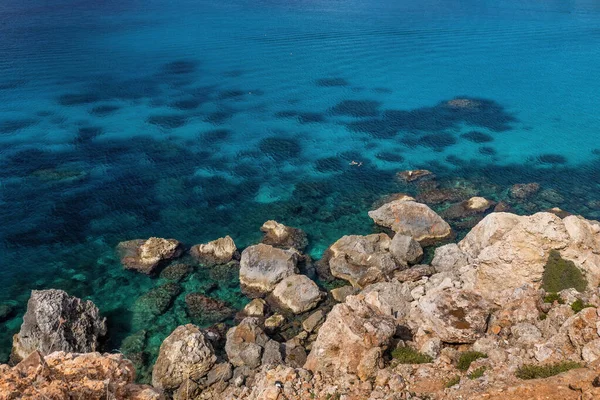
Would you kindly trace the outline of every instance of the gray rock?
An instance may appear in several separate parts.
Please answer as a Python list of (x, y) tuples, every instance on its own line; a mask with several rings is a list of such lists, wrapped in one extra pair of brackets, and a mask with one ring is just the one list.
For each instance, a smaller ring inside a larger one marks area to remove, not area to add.
[(456, 270), (469, 264), (467, 254), (460, 249), (457, 244), (453, 243), (436, 248), (433, 260), (432, 259), (431, 265), (435, 268), (437, 272), (451, 272)]
[(359, 289), (352, 286), (344, 286), (342, 287), (336, 288), (331, 290), (330, 292), (335, 301), (339, 302), (341, 303), (345, 301), (348, 296), (357, 294), (359, 291)]
[(265, 346), (270, 339), (259, 326), (259, 319), (254, 317), (247, 317), (237, 326), (233, 327), (227, 332), (225, 348), (229, 361), (236, 367), (240, 367), (245, 366), (251, 368), (260, 367), (262, 354)]
[(272, 291), (280, 281), (289, 276), (297, 273), (298, 252), (294, 250), (284, 250), (263, 244), (258, 244), (247, 248), (242, 252), (240, 266), (240, 282), (243, 292), (248, 295), (254, 297), (259, 297)]
[(392, 239), (389, 250), (397, 263), (404, 265), (408, 264), (410, 265), (418, 263), (423, 258), (423, 250), (419, 243), (415, 240), (412, 237), (400, 234), (396, 234)]
[(98, 350), (98, 339), (107, 333), (106, 319), (101, 317), (98, 308), (90, 301), (85, 301), (69, 295), (61, 290), (49, 289), (51, 290), (32, 291), (19, 333), (14, 336), (11, 360), (20, 361), (37, 349), (41, 354), (47, 355), (55, 351), (61, 351), (79, 353), (94, 352)]
[(399, 271), (395, 271), (393, 276), (397, 280), (401, 282), (414, 282), (419, 280), (424, 277), (433, 275), (436, 271), (434, 267), (427, 265), (416, 265), (408, 269)]
[(307, 318), (302, 322), (302, 326), (304, 330), (308, 332), (312, 332), (320, 323), (324, 321), (325, 316), (325, 312), (322, 310), (318, 310), (314, 312)]
[(262, 365), (273, 366), (283, 364), (282, 345), (278, 342), (274, 340), (269, 340), (266, 344), (264, 348), (264, 352), (262, 358)]

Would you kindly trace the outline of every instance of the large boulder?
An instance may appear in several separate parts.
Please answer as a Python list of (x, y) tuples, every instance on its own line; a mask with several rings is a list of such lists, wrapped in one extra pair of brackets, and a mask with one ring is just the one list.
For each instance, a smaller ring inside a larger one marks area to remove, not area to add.
[(390, 252), (396, 261), (398, 263), (402, 265), (410, 265), (418, 263), (423, 258), (423, 250), (419, 243), (415, 240), (412, 237), (400, 234), (396, 234), (392, 239), (390, 246)]
[(277, 247), (286, 249), (290, 248), (294, 248), (300, 251), (307, 247), (308, 241), (306, 233), (300, 229), (286, 226), (273, 220), (269, 220), (262, 225), (261, 230), (264, 234), (262, 239), (262, 243)]
[(277, 284), (270, 297), (275, 304), (295, 314), (300, 314), (310, 310), (317, 306), (322, 297), (322, 295), (317, 285), (311, 279), (304, 275), (291, 275)]
[(261, 365), (262, 358), (264, 349), (270, 340), (259, 325), (260, 320), (255, 317), (247, 317), (241, 321), (239, 325), (233, 327), (227, 331), (225, 348), (229, 361), (234, 367), (243, 367), (256, 368)]
[(451, 288), (446, 290), (432, 290), (418, 300), (416, 307), (410, 309), (409, 324), (414, 332), (420, 331), (428, 334), (432, 334), (443, 342), (450, 343), (472, 343), (485, 334), (489, 317), (493, 309), (493, 305), (476, 292), (467, 290)]
[(152, 372), (152, 384), (154, 387), (170, 391), (174, 391), (187, 382), (186, 380), (197, 381), (207, 375), (217, 360), (210, 342), (206, 339), (204, 333), (197, 327), (191, 324), (187, 324), (176, 328), (163, 342), (160, 347), (159, 354)]
[(152, 237), (146, 240), (140, 239), (127, 241), (119, 243), (117, 249), (121, 258), (121, 262), (126, 269), (134, 270), (149, 275), (153, 274), (160, 265), (181, 255), (183, 251), (181, 243), (174, 239), (167, 239)]
[(344, 236), (334, 243), (327, 251), (324, 257), (328, 262), (331, 273), (334, 277), (346, 280), (356, 287), (362, 288), (368, 284), (382, 280), (396, 270), (402, 268), (406, 268), (407, 264), (397, 262), (390, 250), (392, 240), (383, 233), (364, 236), (354, 235)]
[(326, 320), (320, 329), (304, 367), (309, 370), (330, 375), (334, 375), (347, 373), (356, 374), (362, 379), (368, 379), (376, 373), (376, 367), (380, 364), (383, 351), (387, 348), (396, 330), (396, 324), (389, 310), (381, 310), (382, 304), (377, 292), (366, 295), (349, 296), (344, 303), (336, 305), (328, 315)]
[(377, 224), (391, 229), (398, 234), (410, 236), (423, 245), (430, 244), (440, 240), (449, 239), (452, 235), (452, 228), (441, 217), (426, 205), (414, 201), (396, 200), (368, 213), (373, 220)]
[(271, 292), (280, 281), (289, 276), (297, 273), (298, 252), (293, 249), (287, 250), (280, 249), (269, 245), (259, 244), (247, 248), (242, 252), (240, 266), (240, 282), (243, 292), (248, 295), (254, 297), (258, 297)]
[(469, 260), (466, 253), (461, 250), (455, 242), (435, 248), (434, 256), (431, 262), (431, 266), (435, 268), (436, 272), (449, 272), (456, 271), (462, 267), (469, 265)]
[(0, 365), (0, 399), (38, 400), (45, 399), (60, 400), (83, 399), (95, 400), (106, 399), (139, 400), (164, 400), (164, 396), (159, 390), (146, 385), (138, 385), (134, 383), (135, 377), (135, 370), (132, 363), (120, 354), (102, 354), (94, 352), (82, 354), (60, 352), (56, 352), (44, 357), (40, 352), (33, 352), (28, 357), (12, 368), (6, 365)]
[(226, 264), (233, 259), (237, 252), (237, 248), (233, 240), (230, 236), (225, 236), (225, 237), (203, 244), (194, 245), (190, 250), (190, 254), (201, 264), (207, 266), (211, 266), (223, 264)]
[(487, 216), (473, 228), (457, 246), (463, 251), (476, 268), (475, 288), (481, 292), (483, 296), (501, 302), (506, 293), (526, 284), (539, 286), (552, 251), (558, 251), (561, 258), (571, 261), (582, 271), (591, 287), (596, 287), (600, 281), (600, 223), (575, 216), (568, 216), (563, 219), (551, 213), (544, 212), (528, 216), (519, 216), (508, 213), (493, 213)]
[(101, 317), (98, 308), (90, 301), (84, 301), (78, 298), (70, 296), (62, 290), (49, 289), (51, 290), (32, 291), (19, 333), (14, 335), (11, 357), (12, 361), (20, 361), (36, 350), (45, 355), (58, 351), (84, 353), (97, 351), (98, 347), (98, 339), (105, 335), (107, 330), (106, 319)]

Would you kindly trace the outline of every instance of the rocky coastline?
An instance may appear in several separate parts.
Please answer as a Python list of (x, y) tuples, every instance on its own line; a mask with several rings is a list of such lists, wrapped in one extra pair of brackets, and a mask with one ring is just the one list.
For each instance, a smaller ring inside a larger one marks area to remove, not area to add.
[[(180, 325), (162, 342), (155, 362), (150, 366), (144, 350), (145, 331), (127, 338), (124, 354), (111, 353), (104, 345), (110, 325), (95, 304), (54, 289), (32, 291), (20, 331), (14, 337), (10, 364), (0, 366), (0, 400), (28, 399), (271, 399), (600, 399), (600, 223), (553, 208), (529, 215), (515, 215), (506, 203), (477, 196), (466, 197), (459, 189), (439, 189), (431, 172), (422, 170), (399, 172), (398, 178), (420, 188), (418, 197), (397, 193), (376, 204), (368, 215), (378, 227), (376, 234), (343, 236), (329, 246), (320, 260), (312, 260), (305, 250), (310, 239), (303, 231), (272, 220), (263, 223), (263, 241), (239, 250), (230, 236), (189, 247), (175, 239), (155, 237), (125, 241), (116, 248), (125, 269), (169, 280), (136, 300), (143, 322), (150, 324), (182, 294), (181, 284), (195, 268), (204, 268), (221, 277), (235, 274), (249, 302), (241, 311), (200, 291), (185, 295), (185, 304), (192, 323)], [(508, 196), (522, 203), (541, 190), (540, 185), (532, 183), (511, 186)], [(436, 213), (429, 205), (448, 201), (453, 204)], [(146, 367), (151, 385), (135, 382)], [(456, 228), (469, 229), (465, 237), (457, 236)]]

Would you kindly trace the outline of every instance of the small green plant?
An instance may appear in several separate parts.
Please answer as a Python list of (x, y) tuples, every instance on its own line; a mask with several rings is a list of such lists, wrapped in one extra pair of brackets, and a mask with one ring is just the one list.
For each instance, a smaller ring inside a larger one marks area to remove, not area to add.
[(457, 368), (462, 371), (467, 371), (473, 361), (483, 358), (487, 358), (487, 354), (475, 351), (467, 351), (462, 353), (461, 354), (457, 364)]
[(539, 319), (543, 321), (544, 320), (547, 318), (547, 314), (542, 312), (539, 315)]
[(456, 385), (461, 382), (460, 381), (461, 377), (458, 375), (457, 375), (453, 377), (445, 384), (446, 389)]
[(409, 347), (398, 347), (392, 351), (392, 356), (398, 363), (403, 364), (419, 364), (430, 363), (433, 361), (430, 356), (419, 352)]
[(559, 303), (559, 304), (563, 304), (565, 303), (558, 293), (554, 292), (552, 293), (548, 293), (544, 298), (544, 303), (549, 303), (551, 304), (555, 302), (555, 301)]
[(518, 369), (515, 375), (521, 379), (532, 379), (545, 378), (549, 377), (574, 369), (582, 367), (580, 363), (568, 361), (544, 365), (539, 365), (527, 364)]
[(477, 379), (483, 376), (484, 372), (488, 369), (484, 366), (478, 368), (466, 376), (472, 380)]
[(549, 292), (559, 292), (562, 290), (569, 288), (574, 288), (578, 291), (581, 292), (585, 291), (588, 283), (581, 271), (573, 262), (562, 258), (559, 252), (551, 249), (548, 260), (545, 266), (542, 278), (542, 288)]
[(590, 304), (584, 303), (581, 299), (577, 299), (576, 301), (571, 304), (571, 308), (575, 313), (579, 313), (581, 311), (585, 308), (592, 307), (594, 307), (595, 306)]

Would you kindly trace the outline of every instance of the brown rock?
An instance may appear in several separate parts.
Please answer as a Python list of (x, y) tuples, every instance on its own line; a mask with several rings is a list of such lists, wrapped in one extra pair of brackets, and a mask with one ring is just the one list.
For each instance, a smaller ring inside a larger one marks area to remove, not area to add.
[(262, 241), (262, 243), (276, 247), (285, 249), (294, 248), (301, 251), (308, 245), (308, 241), (306, 233), (300, 229), (286, 226), (273, 220), (269, 220), (262, 225), (261, 230), (264, 234)]
[(272, 291), (280, 281), (289, 276), (297, 273), (298, 252), (293, 249), (288, 250), (284, 250), (263, 244), (259, 244), (246, 248), (242, 253), (239, 272), (242, 291), (248, 295), (255, 297), (259, 297)]
[(295, 314), (300, 314), (315, 308), (323, 297), (317, 285), (311, 279), (304, 275), (292, 275), (279, 282), (269, 297), (275, 304)]
[(510, 189), (510, 193), (513, 198), (520, 199), (525, 199), (531, 196), (536, 193), (540, 190), (540, 185), (537, 183), (528, 183), (526, 184), (517, 184), (513, 185)]
[(430, 178), (434, 178), (433, 172), (426, 170), (405, 170), (397, 173), (397, 177), (402, 180), (406, 182), (413, 182), (422, 179), (426, 177)]
[(121, 258), (121, 262), (126, 269), (134, 270), (149, 275), (154, 273), (157, 268), (163, 263), (178, 257), (182, 254), (182, 246), (177, 240), (152, 237), (146, 240), (141, 239), (128, 241), (119, 243), (117, 249)]
[(235, 310), (226, 303), (222, 301), (212, 298), (201, 293), (189, 293), (185, 299), (188, 311), (191, 317), (195, 320), (211, 321), (211, 323), (220, 322), (232, 317), (235, 313)]

